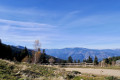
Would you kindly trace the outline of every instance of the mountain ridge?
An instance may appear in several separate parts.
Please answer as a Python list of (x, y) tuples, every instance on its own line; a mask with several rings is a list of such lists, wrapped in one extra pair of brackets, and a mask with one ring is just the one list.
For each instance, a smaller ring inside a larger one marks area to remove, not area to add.
[[(103, 60), (105, 58), (116, 56), (120, 56), (120, 49), (91, 49), (79, 47), (74, 47), (76, 48), (69, 48), (55, 49), (46, 49), (46, 54), (53, 56), (57, 58), (58, 58), (62, 59), (67, 60), (69, 56), (72, 56), (73, 60), (80, 60), (83, 61), (81, 60), (86, 59), (90, 56), (94, 59), (95, 56), (97, 56), (99, 61)], [(23, 48), (21, 45), (19, 48)]]
[(120, 49), (100, 49), (102, 50), (98, 49), (94, 49), (80, 48), (76, 47), (78, 48), (70, 48), (56, 49), (46, 49), (46, 53), (53, 56), (63, 59), (64, 59), (68, 60), (66, 59), (70, 56), (72, 56), (73, 60), (79, 60), (79, 58), (82, 62), (83, 59), (86, 59), (90, 56), (94, 59), (95, 56), (97, 56), (99, 61), (105, 58), (116, 56), (120, 56)]

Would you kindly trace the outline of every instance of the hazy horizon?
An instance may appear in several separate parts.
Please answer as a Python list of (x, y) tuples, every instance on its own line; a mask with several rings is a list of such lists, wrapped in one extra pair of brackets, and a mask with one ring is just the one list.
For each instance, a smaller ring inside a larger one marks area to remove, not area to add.
[(0, 0), (0, 38), (2, 41), (4, 43), (17, 46), (18, 45), (25, 46), (32, 49), (35, 40), (39, 40), (42, 44), (42, 48), (54, 49), (69, 48), (80, 47), (92, 49), (120, 49), (120, 36), (119, 38), (120, 30), (120, 4), (119, 6), (120, 1), (118, 0), (84, 0), (86, 1), (80, 0), (36, 0), (38, 1), (32, 0), (24, 0), (20, 1), (14, 0), (8, 0), (6, 1)]

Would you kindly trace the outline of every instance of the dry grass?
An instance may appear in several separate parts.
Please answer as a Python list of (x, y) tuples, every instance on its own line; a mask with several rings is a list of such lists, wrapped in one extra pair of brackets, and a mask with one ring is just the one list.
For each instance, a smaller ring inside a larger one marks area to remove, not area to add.
[[(60, 67), (50, 66), (43, 66), (42, 64), (42, 66), (38, 64), (31, 64), (25, 63), (13, 62), (5, 60), (0, 59), (0, 80), (79, 80), (83, 79), (86, 80), (110, 80), (105, 77), (107, 76), (98, 76), (90, 74), (83, 74), (83, 73), (81, 74), (82, 71), (80, 70), (75, 71), (71, 69), (75, 69), (73, 68), (69, 69), (73, 71), (67, 71), (64, 69), (58, 68)], [(107, 77), (110, 78), (115, 78), (113, 77)], [(86, 67), (85, 69), (87, 69)]]

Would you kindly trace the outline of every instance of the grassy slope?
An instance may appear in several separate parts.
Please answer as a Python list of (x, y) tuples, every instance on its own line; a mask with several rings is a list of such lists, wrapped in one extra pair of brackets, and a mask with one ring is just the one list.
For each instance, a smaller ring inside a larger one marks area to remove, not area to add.
[(44, 76), (45, 77), (53, 77), (56, 75), (54, 73), (56, 69), (55, 68), (47, 67), (39, 66), (34, 64), (20, 63), (15, 63), (4, 60), (0, 60), (0, 80), (17, 80), (21, 79), (19, 80), (24, 79), (29, 79), (27, 80), (36, 79)]
[[(98, 76), (87, 74), (82, 74), (80, 73), (75, 71), (71, 72), (67, 72), (67, 71), (56, 68), (51, 67), (47, 67), (34, 64), (22, 63), (16, 63), (5, 60), (1, 60), (0, 58), (0, 80), (26, 80), (24, 79), (29, 80), (82, 80), (80, 79), (89, 80), (111, 80), (113, 79), (108, 79), (104, 77), (106, 76)], [(116, 80), (115, 78), (114, 80)]]

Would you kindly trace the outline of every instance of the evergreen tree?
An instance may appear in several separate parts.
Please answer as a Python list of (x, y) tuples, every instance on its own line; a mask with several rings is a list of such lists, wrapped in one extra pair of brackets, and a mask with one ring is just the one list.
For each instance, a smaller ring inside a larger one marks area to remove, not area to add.
[(43, 49), (43, 53), (45, 53), (45, 49)]
[(87, 62), (87, 60), (85, 59), (83, 59), (83, 62)]
[(0, 38), (0, 58), (2, 58), (2, 43)]
[(120, 59), (120, 56), (115, 57), (113, 56), (114, 57), (104, 59), (106, 64), (110, 64), (111, 65), (114, 60), (115, 63), (115, 61)]
[(67, 60), (61, 60), (61, 63), (67, 63)]
[(74, 63), (76, 63), (76, 60), (74, 60)]
[(80, 63), (80, 60), (78, 60), (78, 63)]
[(41, 63), (47, 63), (46, 56), (45, 49), (43, 49), (43, 52), (40, 58), (41, 58), (42, 62), (41, 60)]
[(112, 58), (107, 59), (109, 60), (109, 63), (107, 63), (111, 65), (112, 63)]
[(87, 63), (93, 63), (93, 61), (91, 57), (89, 56), (88, 60), (87, 58)]
[(0, 45), (2, 45), (2, 42), (0, 38)]
[(11, 46), (8, 45), (7, 48), (7, 53), (6, 58), (10, 60), (13, 60), (13, 56)]
[(23, 50), (22, 49), (20, 54), (17, 54), (17, 60), (21, 62), (22, 60), (23, 59), (27, 56), (29, 56), (29, 54), (27, 49), (26, 46)]
[(109, 63), (109, 59), (107, 57), (105, 60), (106, 65), (107, 64)]
[(8, 55), (7, 46), (7, 45), (2, 44), (2, 50), (1, 55), (3, 59), (7, 59), (9, 57), (5, 57)]
[(69, 56), (68, 59), (68, 63), (73, 63), (73, 60), (71, 56)]
[(29, 55), (28, 52), (27, 48), (26, 47), (22, 50), (21, 54), (21, 58), (22, 56), (23, 58)]
[(98, 60), (97, 56), (95, 56), (94, 63), (96, 65), (98, 65)]

